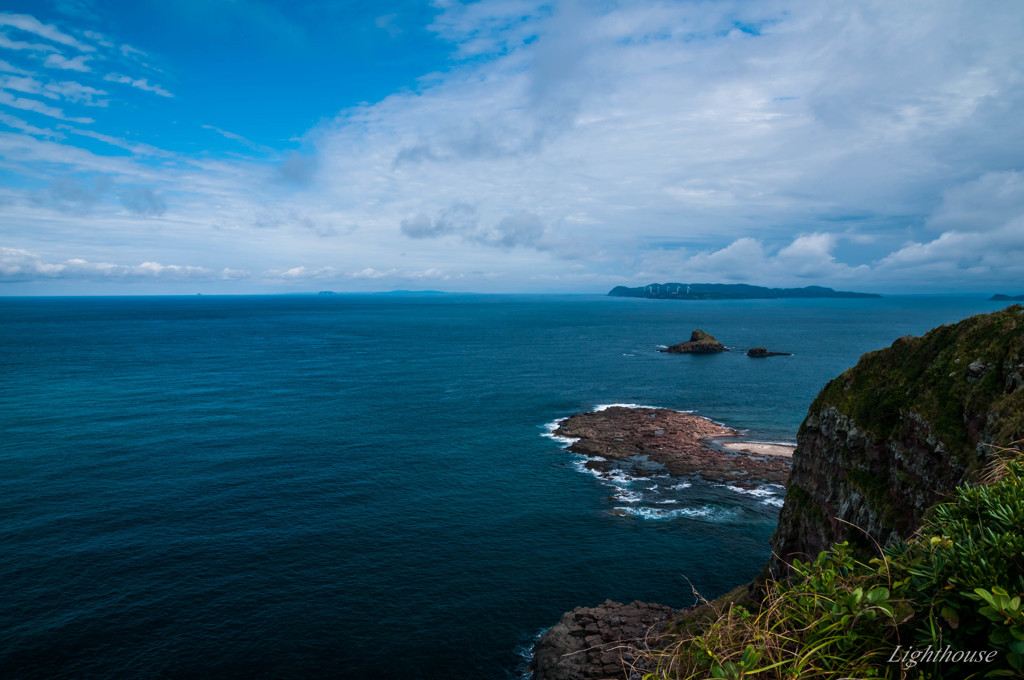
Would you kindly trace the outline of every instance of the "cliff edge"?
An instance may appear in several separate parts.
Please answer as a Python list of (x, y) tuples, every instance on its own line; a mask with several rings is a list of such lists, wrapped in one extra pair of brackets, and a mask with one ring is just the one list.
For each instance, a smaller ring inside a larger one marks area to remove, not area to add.
[(998, 312), (975, 316), (955, 324), (938, 327), (921, 337), (901, 337), (889, 348), (865, 354), (856, 365), (828, 383), (814, 401), (800, 430), (786, 499), (772, 543), (773, 557), (769, 567), (778, 575), (795, 558), (805, 560), (844, 539), (867, 553), (874, 548), (871, 537), (883, 545), (898, 537), (907, 537), (918, 527), (927, 508), (947, 498), (958, 484), (974, 481), (991, 454), (988, 444), (1005, 445), (1022, 437), (1024, 423), (1024, 307), (1014, 305)]

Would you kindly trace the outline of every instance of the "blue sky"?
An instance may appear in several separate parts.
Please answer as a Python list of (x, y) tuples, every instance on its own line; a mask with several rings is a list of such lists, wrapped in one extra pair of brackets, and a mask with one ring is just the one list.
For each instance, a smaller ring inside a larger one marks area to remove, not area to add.
[(281, 3), (256, 0), (33, 1), (0, 3), (0, 294), (219, 293), (417, 289), (492, 292), (604, 292), (614, 285), (672, 281), (740, 282), (777, 286), (819, 285), (883, 292), (1024, 292), (1024, 7), (1018, 2), (741, 2), (457, 0)]

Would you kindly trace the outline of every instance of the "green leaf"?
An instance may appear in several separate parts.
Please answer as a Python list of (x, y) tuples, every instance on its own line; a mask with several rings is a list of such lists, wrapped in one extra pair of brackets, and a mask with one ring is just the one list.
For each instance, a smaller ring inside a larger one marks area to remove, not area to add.
[(890, 595), (889, 590), (883, 587), (878, 587), (869, 591), (866, 596), (869, 603), (874, 604), (889, 599)]
[(997, 608), (997, 604), (993, 596), (989, 592), (982, 588), (975, 588), (973, 592), (979, 596), (993, 608)]
[(944, 606), (941, 610), (941, 616), (954, 631), (959, 627), (959, 615), (955, 610), (948, 606)]

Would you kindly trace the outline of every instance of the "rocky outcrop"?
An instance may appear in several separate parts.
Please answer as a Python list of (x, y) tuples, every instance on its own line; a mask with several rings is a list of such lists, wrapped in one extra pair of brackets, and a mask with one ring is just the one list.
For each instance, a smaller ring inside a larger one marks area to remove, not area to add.
[(772, 356), (791, 356), (791, 353), (786, 353), (770, 351), (763, 347), (755, 347), (748, 350), (747, 355), (748, 357), (761, 358)]
[(657, 647), (659, 635), (666, 623), (682, 612), (668, 607), (636, 601), (628, 604), (608, 600), (596, 607), (579, 607), (563, 615), (559, 623), (543, 634), (534, 647), (530, 668), (534, 680), (588, 680), (596, 678), (640, 678), (643, 669), (635, 667), (637, 650)]
[(1012, 296), (1004, 294), (994, 294), (988, 301), (1024, 301), (1024, 295), (1018, 295)]
[(848, 540), (868, 553), (874, 550), (872, 539), (882, 544), (913, 533), (927, 509), (949, 495), (957, 485), (975, 480), (993, 453), (989, 444), (1006, 446), (1024, 436), (1024, 308), (1016, 304), (1000, 312), (972, 317), (956, 324), (939, 327), (920, 337), (901, 337), (889, 348), (864, 355), (857, 365), (830, 382), (812, 404), (800, 429), (786, 499), (772, 543), (772, 570), (782, 574), (793, 558), (808, 559), (837, 541)]
[(568, 449), (572, 451), (595, 459), (586, 464), (591, 469), (608, 471), (614, 461), (623, 461), (642, 456), (665, 467), (669, 473), (678, 476), (696, 475), (712, 482), (754, 487), (761, 482), (785, 484), (789, 471), (790, 461), (786, 457), (725, 451), (708, 441), (715, 437), (735, 437), (738, 432), (696, 415), (666, 409), (610, 407), (599, 411), (574, 415), (562, 421), (554, 432), (556, 436), (578, 439)]
[(678, 343), (660, 351), (666, 353), (715, 353), (727, 351), (727, 348), (716, 340), (713, 336), (701, 330), (693, 330), (689, 341)]

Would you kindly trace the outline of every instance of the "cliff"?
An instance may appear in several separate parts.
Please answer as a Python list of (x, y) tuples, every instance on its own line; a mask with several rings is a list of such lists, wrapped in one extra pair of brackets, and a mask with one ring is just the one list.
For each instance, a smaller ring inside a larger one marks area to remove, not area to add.
[(919, 525), (927, 509), (946, 498), (959, 484), (974, 481), (990, 456), (989, 444), (1005, 445), (1022, 437), (1024, 426), (1024, 308), (1016, 304), (1004, 310), (936, 328), (921, 337), (901, 337), (891, 347), (864, 355), (858, 364), (828, 383), (812, 404), (800, 430), (786, 499), (772, 543), (774, 557), (770, 566), (777, 573), (782, 562), (811, 557), (836, 542), (846, 540), (866, 553), (874, 548), (868, 534), (882, 544), (910, 535)]

